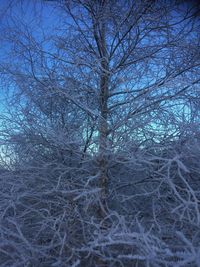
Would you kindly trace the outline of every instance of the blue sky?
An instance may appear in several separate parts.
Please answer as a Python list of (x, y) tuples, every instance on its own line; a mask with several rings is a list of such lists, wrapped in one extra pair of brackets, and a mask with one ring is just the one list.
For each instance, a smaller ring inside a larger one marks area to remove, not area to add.
[[(53, 3), (45, 1), (45, 3), (41, 4), (42, 1), (36, 0), (23, 1), (17, 0), (4, 0), (0, 0), (0, 17), (1, 19), (0, 32), (3, 37), (3, 28), (8, 24), (12, 26), (16, 23), (16, 28), (20, 22), (20, 21), (24, 21), (28, 26), (34, 29), (34, 34), (39, 38), (41, 32), (40, 31), (38, 26), (44, 28), (47, 33), (51, 33), (53, 28), (59, 24), (60, 17), (55, 13), (57, 12), (53, 6)], [(6, 56), (6, 51), (9, 50), (9, 46), (3, 41), (0, 35), (0, 42), (2, 41), (3, 45), (1, 45), (0, 52), (0, 60)], [(5, 105), (5, 96), (1, 87), (0, 90), (0, 111), (3, 112), (3, 105)], [(2, 83), (0, 86), (2, 87)]]
[[(22, 21), (34, 29), (34, 33), (38, 35), (38, 39), (41, 32), (40, 28), (44, 29), (46, 33), (51, 33), (52, 28), (58, 23), (59, 18), (60, 17), (56, 15), (56, 11), (51, 2), (46, 2), (45, 4), (41, 4), (41, 1), (37, 1), (31, 0), (27, 1), (13, 0), (0, 0), (0, 63), (1, 68), (1, 64), (7, 56), (10, 48), (9, 43), (6, 42), (4, 38), (4, 34), (8, 27), (15, 27), (19, 26)], [(0, 82), (0, 113), (4, 113), (4, 109), (6, 105), (6, 101), (7, 96), (5, 95), (4, 86), (2, 80)], [(4, 78), (4, 74), (1, 73), (1, 78)]]

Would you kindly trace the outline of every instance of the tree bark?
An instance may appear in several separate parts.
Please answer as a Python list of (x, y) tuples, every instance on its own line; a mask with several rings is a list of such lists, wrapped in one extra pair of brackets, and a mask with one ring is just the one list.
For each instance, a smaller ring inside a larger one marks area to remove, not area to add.
[(108, 170), (107, 172), (108, 164), (107, 160), (108, 148), (108, 108), (107, 104), (108, 96), (108, 77), (109, 76), (104, 73), (103, 73), (101, 78), (100, 89), (100, 109), (101, 107), (100, 113), (101, 115), (99, 123), (99, 164), (100, 178), (101, 198), (101, 202), (102, 206), (101, 209), (104, 214), (106, 213), (107, 206), (106, 202), (108, 185)]
[(101, 191), (100, 202), (100, 212), (101, 216), (105, 216), (107, 212), (107, 203), (106, 198), (107, 200), (108, 180), (108, 162), (107, 158), (109, 146), (108, 148), (108, 132), (109, 128), (108, 123), (108, 103), (109, 81), (109, 65), (107, 51), (106, 42), (105, 21), (102, 21), (100, 26), (99, 39), (99, 45), (101, 53), (101, 60), (100, 89), (100, 109), (99, 132), (99, 155), (98, 159), (99, 165), (99, 171), (100, 175), (99, 179)]

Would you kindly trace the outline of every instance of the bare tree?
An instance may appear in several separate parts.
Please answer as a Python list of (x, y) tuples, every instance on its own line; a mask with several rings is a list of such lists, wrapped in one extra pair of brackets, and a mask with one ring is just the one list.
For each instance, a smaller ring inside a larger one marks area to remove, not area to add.
[[(2, 42), (9, 43), (8, 51), (0, 66), (5, 88), (10, 88), (12, 96), (9, 113), (4, 116), (2, 130), (4, 145), (9, 144), (9, 152), (14, 155), (12, 168), (16, 171), (4, 175), (3, 182), (9, 177), (1, 203), (2, 207), (8, 206), (8, 212), (2, 213), (3, 222), (2, 233), (4, 237), (9, 233), (7, 240), (11, 250), (18, 257), (21, 267), (29, 262), (34, 266), (45, 263), (54, 266), (138, 266), (174, 266), (179, 261), (177, 266), (198, 265), (198, 238), (192, 239), (187, 230), (188, 226), (193, 234), (200, 225), (199, 200), (199, 193), (196, 180), (200, 172), (197, 162), (199, 155), (199, 145), (198, 130), (194, 127), (199, 115), (191, 108), (198, 104), (198, 89), (200, 78), (199, 63), (199, 23), (197, 5), (193, 3), (174, 1), (112, 1), (102, 0), (94, 1), (69, 0), (65, 1), (43, 1), (38, 18), (38, 24), (28, 21), (21, 21), (13, 16), (5, 23), (4, 34), (1, 38)], [(179, 244), (184, 252), (183, 254), (174, 244), (172, 233), (176, 233)], [(14, 262), (4, 251), (3, 262)], [(15, 196), (16, 191), (17, 201), (13, 207), (9, 201)], [(45, 18), (44, 13), (53, 11), (52, 18)], [(33, 218), (37, 221), (26, 226), (25, 222)], [(47, 23), (56, 21), (55, 27), (48, 28)], [(36, 237), (30, 236), (28, 231), (37, 231)], [(5, 224), (10, 221), (8, 232)], [(8, 186), (14, 183), (14, 191)], [(43, 250), (38, 250), (43, 241)], [(30, 256), (24, 257), (25, 251)], [(36, 15), (39, 8), (35, 6)], [(186, 155), (190, 156), (193, 160), (189, 160)], [(13, 237), (20, 239), (18, 243)], [(34, 255), (39, 255), (36, 261)], [(68, 229), (63, 226), (66, 222)]]

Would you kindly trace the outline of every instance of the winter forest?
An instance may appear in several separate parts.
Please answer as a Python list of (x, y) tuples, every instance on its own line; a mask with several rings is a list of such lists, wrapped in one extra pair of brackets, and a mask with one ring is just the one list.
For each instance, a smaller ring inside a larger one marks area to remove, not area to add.
[(116, 0), (0, 0), (0, 188), (0, 266), (5, 267), (200, 267), (200, 5), (198, 0)]

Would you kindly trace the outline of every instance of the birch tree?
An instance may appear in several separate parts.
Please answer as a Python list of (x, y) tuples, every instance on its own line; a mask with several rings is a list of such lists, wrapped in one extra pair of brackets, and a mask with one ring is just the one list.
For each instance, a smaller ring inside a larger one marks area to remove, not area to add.
[[(10, 29), (12, 33), (7, 35), (13, 46), (14, 55), (16, 60), (11, 69), (5, 70), (15, 75), (15, 80), (21, 91), (41, 109), (41, 100), (46, 96), (63, 98), (67, 106), (68, 101), (80, 111), (76, 117), (77, 121), (79, 116), (84, 121), (90, 121), (89, 133), (86, 139), (83, 151), (94, 142), (98, 150), (99, 178), (99, 185), (102, 190), (102, 208), (106, 209), (105, 201), (108, 187), (108, 156), (110, 152), (123, 147), (135, 140), (139, 139), (139, 143), (144, 141), (145, 137), (142, 132), (148, 132), (148, 128), (157, 123), (161, 112), (169, 107), (171, 101), (181, 99), (187, 90), (192, 90), (193, 86), (199, 82), (199, 59), (196, 55), (199, 48), (199, 42), (197, 32), (199, 21), (195, 16), (198, 12), (195, 5), (173, 1), (169, 3), (149, 1), (52, 1), (44, 4), (44, 8), (48, 5), (52, 5), (61, 13), (62, 20), (59, 25), (62, 30), (54, 32), (49, 36), (44, 33), (43, 37), (37, 38), (29, 25), (22, 24), (17, 28), (11, 24)], [(50, 109), (50, 102), (45, 101), (45, 105)], [(96, 132), (99, 136), (96, 142)], [(19, 68), (19, 61), (23, 67)], [(34, 95), (39, 96), (37, 101)], [(61, 116), (64, 123), (65, 118)]]
[[(63, 25), (67, 32), (56, 38), (56, 45), (62, 55), (60, 57), (54, 52), (50, 55), (54, 60), (58, 60), (72, 67), (74, 72), (78, 71), (76, 78), (88, 88), (88, 80), (92, 83), (90, 87), (93, 95), (97, 98), (97, 107), (92, 111), (98, 118), (97, 130), (99, 134), (98, 148), (99, 176), (103, 202), (106, 198), (108, 183), (107, 156), (116, 147), (121, 137), (126, 135), (127, 139), (134, 139), (133, 134), (137, 136), (138, 130), (154, 123), (160, 112), (174, 99), (179, 99), (187, 90), (191, 90), (194, 85), (199, 82), (199, 74), (193, 75), (193, 73), (199, 70), (199, 58), (195, 56), (198, 49), (198, 40), (192, 37), (197, 31), (199, 22), (195, 20), (195, 16), (198, 12), (195, 5), (190, 5), (186, 3), (180, 4), (173, 1), (169, 3), (149, 1), (74, 1), (67, 1), (63, 3), (58, 1), (55, 5), (60, 7), (66, 17)], [(188, 80), (188, 76), (193, 77)]]
[[(2, 177), (2, 184), (7, 184), (1, 195), (2, 216), (1, 233), (9, 248), (22, 266), (26, 264), (60, 266), (173, 266), (198, 265), (198, 245), (199, 239), (196, 233), (200, 223), (198, 179), (200, 172), (198, 165), (199, 151), (198, 131), (195, 127), (199, 114), (190, 108), (198, 105), (198, 91), (200, 75), (198, 8), (196, 4), (180, 1), (149, 1), (67, 0), (65, 1), (43, 1), (41, 7), (35, 6), (35, 21), (25, 17), (24, 22), (14, 15), (5, 25), (1, 41), (9, 45), (3, 57), (0, 67), (4, 89), (11, 89), (10, 111), (4, 118), (1, 131), (13, 157), (12, 171)], [(15, 262), (2, 242), (2, 264)], [(184, 117), (188, 111), (194, 123), (190, 124)], [(177, 248), (172, 236), (176, 236), (181, 249)], [(48, 19), (43, 13), (50, 14), (50, 10), (54, 11)], [(35, 237), (28, 235), (33, 231), (37, 233)], [(27, 227), (25, 221), (32, 221)], [(29, 6), (28, 16), (32, 17)], [(16, 203), (11, 201), (16, 197)]]

